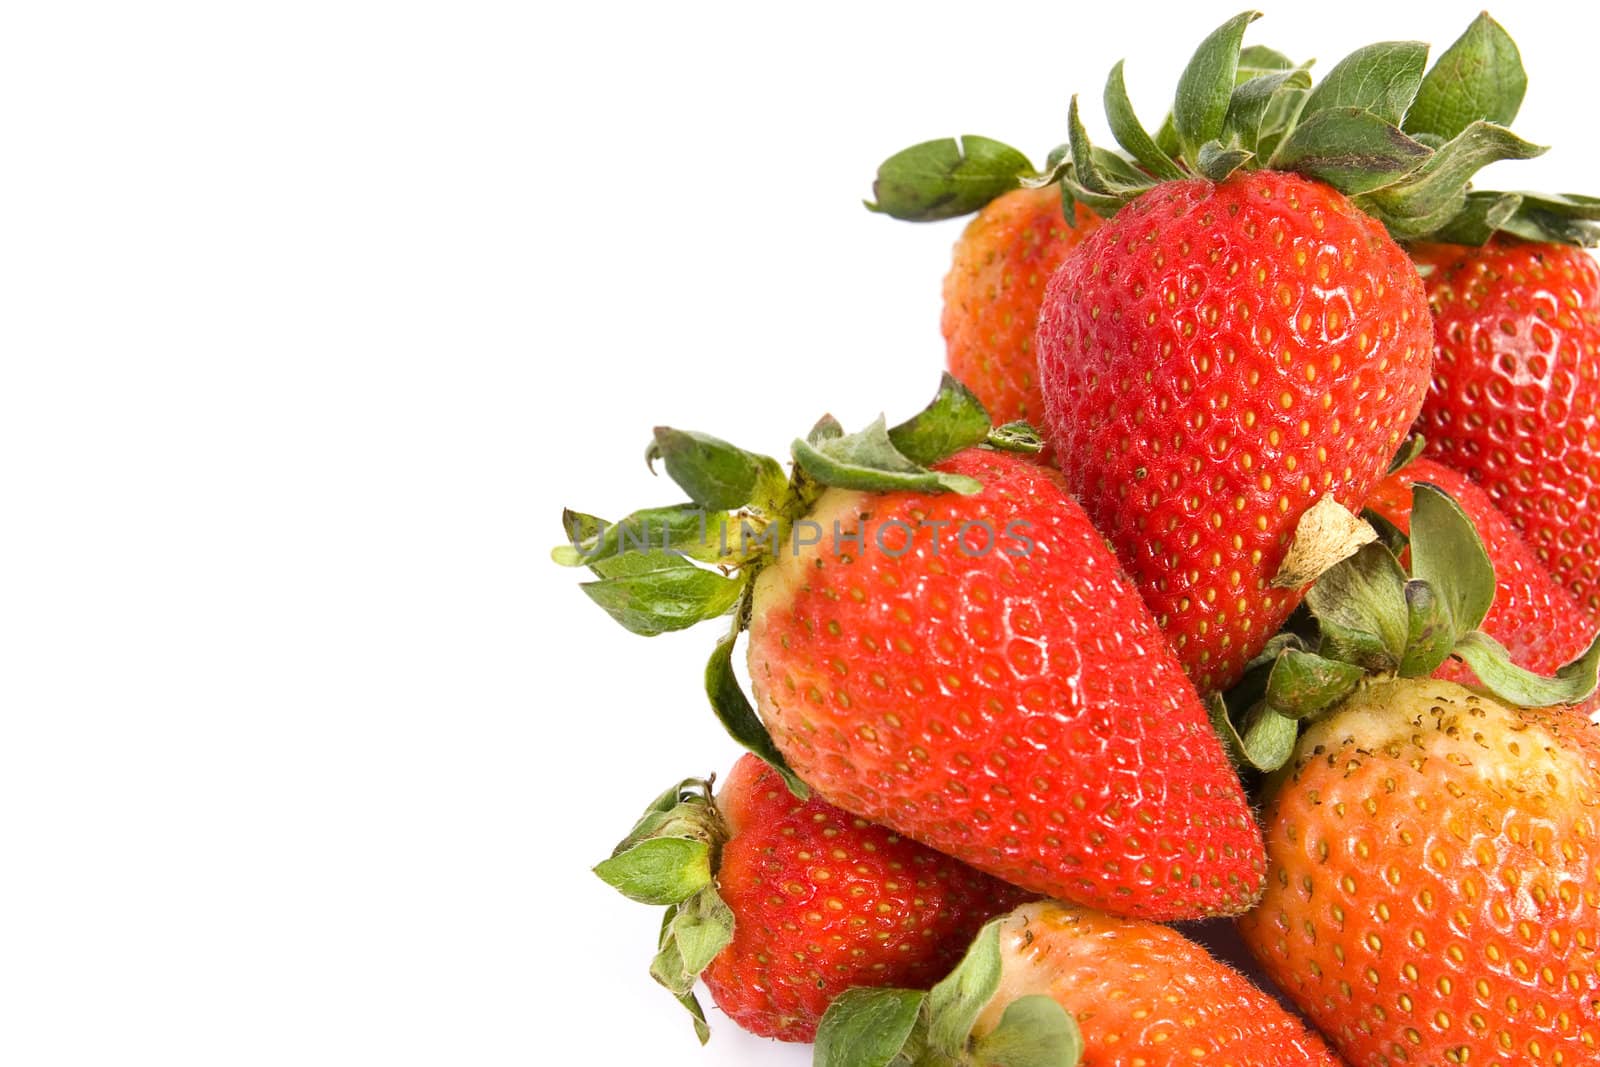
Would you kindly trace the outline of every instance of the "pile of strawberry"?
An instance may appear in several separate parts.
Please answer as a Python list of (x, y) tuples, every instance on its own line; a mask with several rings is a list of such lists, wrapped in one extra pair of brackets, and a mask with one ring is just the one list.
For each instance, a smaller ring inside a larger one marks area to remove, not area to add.
[[(872, 209), (915, 221), (978, 213), (959, 242), (944, 293), (949, 372), (932, 404), (908, 421), (849, 432), (826, 416), (779, 462), (701, 433), (658, 427), (648, 453), (689, 499), (610, 522), (569, 510), (557, 561), (593, 572), (583, 591), (631, 632), (648, 635), (720, 619), (705, 688), (722, 724), (750, 750), (719, 787), (691, 778), (662, 794), (596, 873), (629, 897), (667, 909), (651, 974), (707, 1026), (693, 989), (701, 979), (726, 1015), (755, 1034), (814, 1043), (823, 1066), (1101, 1067), (1600, 1063), (1600, 728), (1590, 723), (1600, 646), (1600, 271), (1583, 247), (1600, 237), (1600, 199), (1471, 189), (1467, 180), (1485, 164), (1542, 152), (1510, 131), (1526, 82), (1515, 44), (1485, 15), (1429, 67), (1425, 44), (1389, 41), (1355, 51), (1319, 80), (1276, 50), (1242, 44), (1250, 12), (1215, 30), (1182, 73), (1171, 115), (1153, 135), (1134, 117), (1117, 64), (1104, 93), (1118, 152), (1091, 145), (1073, 100), (1066, 143), (1039, 173), (1020, 152), (979, 136), (916, 145), (881, 165)], [(1166, 923), (1229, 917), (1254, 962), (1248, 978)], [(746, 634), (749, 698), (733, 664)]]

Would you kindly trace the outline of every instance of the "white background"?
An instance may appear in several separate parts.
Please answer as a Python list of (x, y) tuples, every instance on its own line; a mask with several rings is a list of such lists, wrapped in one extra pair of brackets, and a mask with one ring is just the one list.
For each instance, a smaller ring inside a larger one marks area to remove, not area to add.
[[(1233, 0), (1190, 4), (904, 5), (560, 5), (459, 3), (9, 4), (0, 9), (0, 1061), (9, 1064), (543, 1064), (568, 1047), (586, 1064), (806, 1064), (809, 1052), (750, 1040), (717, 1015), (709, 1051), (645, 974), (657, 916), (614, 895), (588, 873), (654, 792), (685, 774), (725, 770), (734, 757), (695, 687), (712, 634), (635, 639), (611, 625), (548, 560), (561, 503), (609, 516), (676, 496), (640, 462), (652, 424), (702, 428), (777, 454), (826, 409), (852, 424), (921, 406), (942, 364), (938, 287), (960, 224), (902, 225), (861, 209), (876, 163), (893, 149), (936, 136), (981, 131), (1041, 156), (1063, 137), (1068, 93), (1081, 90), (1093, 117), (1107, 67), (1125, 54), (1134, 101), (1152, 125), (1192, 44), (1238, 8)], [(1534, 75), (1518, 129), (1558, 150), (1492, 177), (1509, 186), (1600, 192), (1593, 124), (1593, 9), (1525, 3), (1500, 11)], [(1327, 61), (1368, 40), (1413, 37), (1448, 44), (1478, 7), (1383, 3), (1272, 9), (1247, 38)]]

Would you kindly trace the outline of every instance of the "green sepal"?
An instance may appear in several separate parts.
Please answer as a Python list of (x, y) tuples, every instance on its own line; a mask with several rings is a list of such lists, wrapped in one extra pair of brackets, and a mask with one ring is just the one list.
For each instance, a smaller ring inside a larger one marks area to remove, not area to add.
[(1003, 916), (987, 922), (975, 937), (962, 960), (954, 970), (929, 991), (927, 1009), (929, 1014), (928, 1043), (933, 1051), (959, 1063), (966, 1052), (973, 1027), (985, 1007), (998, 991), (1002, 970), (1000, 943), (1000, 927), (1007, 918)]
[(1383, 546), (1373, 542), (1328, 569), (1306, 595), (1307, 602), (1317, 618), (1322, 635), (1321, 654), (1327, 658), (1344, 660), (1371, 670), (1385, 671), (1395, 669), (1403, 659), (1409, 624), (1403, 589), (1407, 578), (1394, 556)]
[(1420, 433), (1412, 433), (1403, 442), (1392, 458), (1385, 472), (1385, 478), (1402, 470), (1420, 457), (1426, 447), (1427, 442), (1425, 436)]
[(1211, 726), (1216, 734), (1231, 765), (1240, 773), (1251, 768), (1250, 762), (1245, 754), (1243, 740), (1233, 721), (1228, 703), (1221, 692), (1213, 692), (1204, 698)]
[(1420, 238), (1441, 229), (1466, 207), (1468, 179), (1484, 166), (1502, 160), (1527, 160), (1546, 152), (1546, 148), (1529, 143), (1503, 127), (1481, 122), (1475, 123), (1436, 150), (1424, 164), (1403, 180), (1359, 199), (1357, 204), (1381, 219), (1398, 240)]
[(600, 579), (579, 584), (586, 595), (629, 631), (642, 636), (651, 636), (682, 629), (727, 613), (737, 602), (746, 583), (741, 579), (725, 577), (712, 571), (694, 567), (669, 567), (664, 569)]
[(1200, 147), (1196, 163), (1197, 170), (1204, 176), (1214, 182), (1222, 182), (1247, 163), (1254, 158), (1253, 153), (1237, 146), (1227, 147), (1217, 141), (1210, 141)]
[(906, 491), (976, 493), (982, 485), (971, 477), (930, 470), (907, 458), (896, 449), (881, 416), (864, 430), (824, 441), (819, 446), (797, 438), (791, 450), (797, 466), (818, 484), (840, 488), (876, 492)]
[(1494, 566), (1471, 520), (1456, 502), (1439, 487), (1420, 481), (1413, 486), (1413, 507), (1410, 525), (1411, 575), (1429, 584), (1438, 595), (1453, 629), (1450, 644), (1461, 635), (1479, 627), (1493, 603), (1496, 583)]
[(1448, 142), (1474, 123), (1481, 121), (1508, 127), (1518, 113), (1526, 90), (1527, 80), (1517, 47), (1507, 32), (1484, 12), (1476, 18), (1461, 37), (1443, 52), (1426, 74), (1404, 119), (1404, 129), (1412, 134), (1430, 134)]
[(924, 991), (887, 988), (852, 988), (842, 993), (830, 1003), (817, 1028), (813, 1058), (813, 1067), (888, 1067), (914, 1061), (915, 1035), (927, 995)]
[(715, 647), (705, 669), (705, 689), (712, 707), (720, 722), (735, 741), (768, 764), (782, 777), (792, 794), (801, 799), (809, 798), (810, 788), (797, 777), (782, 755), (745, 694), (733, 669), (732, 657), (738, 634), (734, 629), (720, 639)]
[(984, 443), (995, 450), (1026, 454), (1035, 454), (1043, 450), (1045, 443), (1042, 435), (1038, 429), (1026, 421), (1017, 420), (989, 429)]
[(1261, 74), (1294, 69), (1298, 65), (1285, 54), (1265, 45), (1256, 44), (1242, 47), (1237, 64), (1236, 85), (1242, 85), (1256, 76)]
[(594, 868), (596, 875), (633, 901), (655, 905), (676, 905), (685, 901), (712, 884), (715, 857), (726, 835), (710, 795), (710, 781), (702, 779), (686, 779), (658, 796), (608, 858)]
[(646, 454), (647, 463), (654, 471), (654, 460), (661, 459), (670, 477), (702, 508), (717, 511), (731, 511), (750, 504), (769, 510), (776, 506), (787, 486), (787, 478), (778, 462), (773, 458), (746, 451), (711, 435), (665, 427), (656, 427)]
[(680, 991), (687, 992), (693, 981), (731, 941), (735, 919), (731, 910), (715, 891), (707, 890), (696, 894), (678, 906), (670, 925), (669, 936), (674, 944), (684, 974), (690, 977), (690, 984)]
[(872, 187), (876, 201), (866, 201), (867, 209), (907, 221), (935, 221), (970, 214), (1006, 192), (1019, 187), (1022, 178), (1033, 173), (1032, 165), (1025, 154), (1003, 143), (982, 136), (968, 135), (925, 142), (900, 151), (880, 164)]
[(732, 517), (725, 512), (710, 512), (692, 502), (638, 510), (612, 524), (568, 510), (564, 514), (564, 523), (569, 534), (576, 532), (584, 535), (583, 539), (569, 542), (552, 550), (552, 560), (564, 566), (590, 566), (627, 553), (677, 555), (706, 562), (724, 561), (729, 550), (727, 529)]
[(1338, 62), (1312, 90), (1301, 113), (1307, 117), (1324, 110), (1353, 108), (1368, 111), (1389, 125), (1399, 125), (1422, 84), (1429, 45), (1414, 40), (1376, 43), (1359, 48)]
[(1460, 638), (1452, 653), (1468, 664), (1486, 689), (1503, 700), (1526, 707), (1580, 704), (1594, 693), (1600, 662), (1600, 634), (1595, 638), (1585, 652), (1572, 662), (1558, 669), (1553, 677), (1543, 677), (1511, 663), (1508, 651), (1497, 641), (1480, 631), (1473, 631)]
[(1428, 239), (1450, 243), (1475, 246), (1482, 245), (1509, 223), (1521, 208), (1522, 198), (1520, 194), (1489, 191), (1468, 191), (1461, 209), (1447, 222), (1428, 235)]
[(1018, 997), (1006, 1006), (996, 1028), (973, 1042), (972, 1056), (975, 1067), (1075, 1067), (1081, 1062), (1084, 1052), (1084, 1042), (1075, 1018), (1055, 999), (1044, 993)]
[(1104, 105), (1109, 125), (1116, 141), (1146, 170), (1157, 179), (1174, 180), (1186, 177), (1185, 173), (1148, 133), (1139, 121), (1128, 97), (1123, 74), (1123, 61), (1119, 60), (1110, 72), (1104, 92)]
[(1327, 183), (1349, 196), (1367, 193), (1397, 182), (1419, 168), (1433, 152), (1369, 111), (1348, 107), (1327, 109), (1303, 117), (1292, 133), (1278, 146), (1269, 165), (1274, 169), (1294, 171)]
[(1234, 17), (1214, 31), (1199, 46), (1180, 77), (1172, 112), (1174, 129), (1186, 159), (1197, 159), (1200, 146), (1222, 136), (1230, 98), (1234, 89), (1241, 52), (1242, 39), (1247, 26), (1261, 15), (1259, 11), (1246, 11)]
[(1398, 558), (1403, 555), (1409, 546), (1409, 535), (1387, 519), (1371, 509), (1366, 509), (1361, 512), (1361, 519), (1371, 527), (1377, 535), (1377, 542), (1385, 547)]
[(1263, 702), (1253, 708), (1248, 715), (1245, 729), (1240, 736), (1240, 746), (1245, 758), (1250, 765), (1259, 771), (1270, 772), (1284, 765), (1292, 755), (1298, 734), (1298, 724), (1296, 720), (1282, 714)]
[(1269, 674), (1264, 696), (1266, 704), (1285, 717), (1296, 720), (1321, 714), (1353, 692), (1366, 673), (1358, 666), (1293, 648), (1285, 648), (1274, 663)]
[(1431, 675), (1450, 655), (1458, 636), (1450, 608), (1429, 582), (1417, 578), (1407, 582), (1404, 590), (1408, 613), (1408, 634), (1406, 650), (1397, 672), (1404, 677), (1425, 677)]
[(1264, 121), (1275, 101), (1285, 94), (1308, 92), (1312, 83), (1309, 73), (1302, 68), (1260, 74), (1240, 84), (1232, 93), (1224, 126), (1224, 141), (1254, 152), (1258, 150)]
[(1595, 224), (1600, 215), (1597, 211), (1600, 199), (1574, 194), (1544, 194), (1521, 192), (1507, 195), (1516, 197), (1515, 207), (1495, 226), (1497, 230), (1532, 241), (1545, 241), (1591, 247), (1600, 242), (1600, 227)]
[(806, 439), (809, 443), (815, 446), (820, 446), (826, 442), (844, 436), (843, 426), (830, 414), (824, 414), (808, 433)]
[(887, 431), (889, 440), (899, 454), (915, 465), (928, 466), (985, 441), (991, 428), (990, 416), (976, 396), (946, 371), (942, 376), (939, 390), (932, 402), (920, 413)]

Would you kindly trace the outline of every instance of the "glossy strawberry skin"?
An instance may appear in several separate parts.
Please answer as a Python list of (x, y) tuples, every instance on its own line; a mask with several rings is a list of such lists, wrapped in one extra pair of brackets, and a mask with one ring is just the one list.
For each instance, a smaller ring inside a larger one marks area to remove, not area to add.
[(1418, 425), (1437, 458), (1482, 484), (1497, 507), (1520, 528), (1547, 569), (1567, 586), (1596, 623), (1600, 623), (1600, 267), (1583, 249), (1499, 238), (1480, 248), (1443, 245), (1419, 246), (1412, 251), (1422, 270), (1437, 327), (1433, 380)]
[(1600, 743), (1595, 725), (1572, 715), (1507, 708), (1450, 682), (1423, 680), (1388, 684), (1418, 687), (1414, 698), (1396, 702), (1377, 683), (1359, 701), (1310, 728), (1291, 763), (1267, 785), (1263, 818), (1272, 865), (1267, 895), (1238, 925), (1263, 967), (1352, 1065), (1594, 1063), (1600, 1043), (1600, 974), (1593, 959), (1600, 940)]
[(730, 834), (721, 851), (716, 890), (735, 916), (734, 938), (702, 975), (719, 1008), (743, 1028), (762, 1036), (808, 1043), (831, 999), (855, 986), (929, 987), (957, 964), (982, 923), (1028, 898), (1027, 893), (817, 799), (797, 800), (774, 770), (748, 754), (737, 763), (718, 793), (717, 804)]
[(1038, 340), (1046, 435), (1070, 487), (1116, 551), (1201, 691), (1229, 686), (1295, 607), (1301, 593), (1270, 587), (1301, 514), (1322, 495), (1356, 508), (1381, 476), (1423, 401), (1432, 346), (1427, 308), (1416, 270), (1382, 228), (1334, 190), (1296, 176), (1264, 171), (1239, 175), (1217, 185), (1200, 179), (1162, 184), (1131, 203), (1074, 250), (1051, 281), (1041, 310)]
[(1263, 1067), (1342, 1067), (1320, 1038), (1241, 974), (1213, 958), (1202, 947), (1163, 925), (1047, 902), (1022, 907), (1001, 926), (1002, 988), (978, 1022), (979, 1033), (994, 1028), (1005, 1005), (1023, 995), (1048, 994), (1074, 1016), (1085, 1043), (1081, 1067), (1116, 1067), (1203, 1064)]
[[(1260, 885), (1260, 842), (1246, 800), (1194, 693), (1149, 613), (1053, 470), (1001, 453), (972, 448), (939, 466), (981, 481), (977, 495), (827, 492), (810, 516), (825, 529), (866, 530), (865, 548), (827, 538), (798, 554), (785, 553), (757, 578), (750, 629), (750, 672), (759, 712), (794, 771), (831, 803), (897, 830), (1016, 885), (1107, 910), (1164, 919), (1239, 912), (1255, 898)], [(988, 523), (998, 542), (986, 555), (963, 551), (958, 536), (967, 522)], [(1022, 523), (1030, 548), (1005, 538), (1011, 523)], [(913, 541), (893, 521), (918, 530)]]
[(968, 225), (954, 248), (952, 267), (944, 280), (941, 328), (946, 340), (948, 369), (974, 392), (996, 423), (1024, 420), (1037, 423), (1043, 410), (1033, 343), (1038, 313), (1047, 281), (1071, 249), (1077, 246), (1101, 220), (1086, 208), (1078, 206), (1071, 227), (1065, 219), (1059, 187), (1051, 186), (1039, 189), (1016, 189), (988, 203)]
[[(1365, 503), (1367, 507), (1409, 535), (1413, 485), (1419, 481), (1436, 485), (1457, 501), (1474, 524), (1496, 571), (1496, 589), (1493, 603), (1480, 628), (1505, 646), (1514, 663), (1546, 676), (1577, 657), (1588, 647), (1595, 630), (1570, 594), (1541, 566), (1527, 542), (1490, 500), (1485, 491), (1458, 472), (1426, 457), (1417, 459), (1381, 481)], [(1462, 661), (1450, 659), (1433, 676), (1475, 685), (1478, 678)]]

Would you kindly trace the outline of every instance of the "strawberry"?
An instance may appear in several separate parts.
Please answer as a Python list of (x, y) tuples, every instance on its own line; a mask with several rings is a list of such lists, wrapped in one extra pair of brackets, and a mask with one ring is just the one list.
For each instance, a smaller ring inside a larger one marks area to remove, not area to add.
[[(1594, 692), (1600, 639), (1548, 679), (1512, 665), (1504, 647), (1480, 630), (1497, 590), (1494, 566), (1465, 511), (1440, 489), (1418, 479), (1411, 490), (1409, 576), (1388, 546), (1372, 542), (1325, 572), (1306, 597), (1320, 632), (1314, 651), (1285, 638), (1264, 679), (1251, 675), (1240, 689), (1262, 694), (1234, 748), (1271, 774), (1261, 791), (1272, 876), (1263, 902), (1239, 921), (1240, 932), (1265, 971), (1353, 1065), (1591, 1063), (1600, 1037), (1600, 970), (1593, 965), (1593, 943), (1600, 934), (1600, 835), (1600, 736), (1586, 719), (1545, 706), (1581, 702)], [(1431, 676), (1447, 655), (1463, 659), (1484, 685), (1474, 690)], [(1296, 741), (1296, 720), (1310, 723)]]
[(968, 386), (997, 421), (1037, 420), (1044, 410), (1033, 346), (1035, 329), (1046, 283), (1068, 253), (1085, 239), (1100, 219), (1085, 207), (1077, 204), (1072, 224), (1065, 220), (1059, 187), (1013, 189), (986, 205), (967, 226), (955, 246), (952, 267), (944, 279), (942, 329), (947, 345), (947, 365), (952, 374)]
[(1255, 1067), (1341, 1067), (1322, 1040), (1241, 974), (1211, 957), (1203, 948), (1167, 927), (1053, 902), (1028, 904), (986, 926), (959, 969), (927, 995), (891, 990), (855, 990), (834, 1002), (819, 1029), (817, 1063), (840, 1067), (866, 1067), (890, 1062), (895, 1050), (932, 1047), (935, 1057), (917, 1061), (956, 1065), (1037, 1064), (1084, 1067), (1183, 1067), (1198, 1063)]
[[(596, 521), (572, 516), (576, 543), (556, 552), (562, 562), (594, 564), (602, 577), (584, 590), (636, 632), (652, 633), (732, 612), (734, 621), (707, 670), (712, 701), (735, 736), (833, 805), (885, 826), (1031, 891), (1129, 914), (1169, 920), (1240, 912), (1254, 900), (1260, 885), (1260, 841), (1243, 794), (1202, 707), (1150, 615), (1054, 471), (1011, 454), (972, 395), (949, 377), (929, 411), (891, 430), (882, 421), (846, 437), (830, 419), (793, 447), (797, 470), (787, 485), (772, 479), (778, 464), (703, 435), (658, 430), (656, 451), (696, 504), (644, 513), (602, 533)], [(748, 666), (760, 718), (740, 691), (730, 666), (734, 639), (748, 625)], [(738, 572), (731, 578), (663, 553), (676, 529), (676, 549)], [(662, 516), (663, 533), (637, 537), (641, 517)]]
[(705, 1021), (690, 989), (700, 974), (718, 1007), (744, 1029), (761, 1036), (808, 1043), (831, 998), (852, 987), (892, 985), (927, 989), (958, 963), (971, 939), (986, 920), (1020, 903), (1027, 894), (813, 797), (798, 800), (775, 771), (751, 754), (740, 759), (711, 802), (708, 781), (689, 780), (663, 794), (613, 856), (596, 868), (601, 877), (632, 898), (673, 908), (664, 928), (662, 952), (651, 972), (689, 1006), (704, 1041)]
[(1163, 183), (1133, 202), (1071, 254), (1048, 288), (1038, 331), (1046, 433), (1067, 481), (1141, 590), (1194, 681), (1203, 691), (1230, 685), (1297, 604), (1299, 591), (1271, 585), (1302, 514), (1322, 496), (1358, 506), (1380, 477), (1421, 405), (1432, 344), (1421, 284), (1400, 247), (1336, 189), (1290, 174), (1262, 171), (1238, 174), (1221, 182), (1199, 179)]
[[(1496, 575), (1495, 598), (1482, 624), (1482, 630), (1503, 644), (1513, 662), (1539, 674), (1548, 674), (1581, 654), (1594, 636), (1595, 629), (1570, 595), (1537, 561), (1531, 548), (1484, 492), (1467, 477), (1430, 458), (1417, 458), (1383, 479), (1366, 501), (1366, 509), (1409, 535), (1413, 485), (1422, 481), (1445, 491), (1462, 507), (1483, 541)], [(1447, 660), (1434, 675), (1469, 685), (1477, 682), (1469, 667), (1457, 660)]]
[(1600, 267), (1580, 248), (1546, 242), (1497, 239), (1479, 248), (1434, 244), (1412, 249), (1422, 268), (1435, 323), (1436, 345), (1433, 379), (1418, 424), (1439, 459), (1474, 478), (1531, 543), (1539, 561), (1570, 589), (1593, 622), (1600, 622)]

